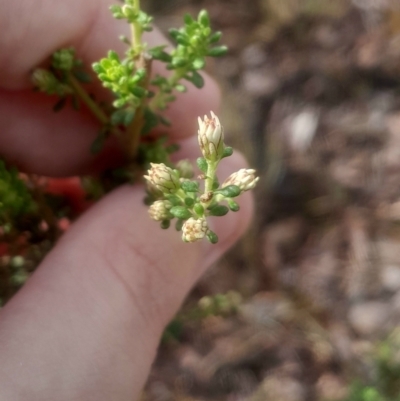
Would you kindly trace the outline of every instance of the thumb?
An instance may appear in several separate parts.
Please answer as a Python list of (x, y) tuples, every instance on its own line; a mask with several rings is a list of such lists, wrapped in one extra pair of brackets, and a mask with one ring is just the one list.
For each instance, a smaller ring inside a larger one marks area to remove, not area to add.
[[(26, 285), (0, 312), (0, 386), (3, 398), (9, 400), (28, 399), (32, 401), (48, 399), (67, 400), (129, 400), (138, 395), (145, 381), (155, 355), (160, 336), (165, 326), (175, 313), (190, 289), (204, 270), (235, 242), (248, 225), (252, 207), (250, 196), (242, 196), (240, 213), (231, 213), (218, 221), (220, 226), (215, 228), (221, 240), (216, 246), (203, 242), (188, 244), (182, 243), (180, 235), (172, 230), (162, 231), (157, 224), (149, 219), (143, 202), (143, 190), (139, 187), (124, 187), (107, 196), (75, 223), (47, 257)], [(241, 156), (234, 156), (224, 160), (228, 174), (244, 164)]]

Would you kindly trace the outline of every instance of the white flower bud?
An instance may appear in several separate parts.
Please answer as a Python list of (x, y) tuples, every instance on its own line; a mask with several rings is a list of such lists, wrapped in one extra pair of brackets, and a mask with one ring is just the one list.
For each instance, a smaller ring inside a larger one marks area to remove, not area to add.
[(172, 205), (168, 200), (157, 200), (150, 206), (149, 211), (150, 218), (156, 221), (160, 221), (167, 220), (174, 216), (169, 213), (169, 209), (171, 209)]
[(163, 193), (171, 194), (176, 192), (180, 187), (179, 176), (177, 172), (162, 163), (159, 164), (151, 163), (151, 167), (148, 171), (148, 174), (143, 177), (152, 185)]
[(221, 159), (222, 157), (225, 146), (224, 141), (224, 136), (223, 129), (217, 116), (211, 111), (211, 118), (209, 118), (205, 115), (203, 121), (199, 116), (198, 121), (199, 125), (198, 136), (198, 141), (203, 155), (207, 160), (214, 161)]
[(193, 219), (195, 218), (190, 218), (182, 225), (182, 240), (185, 242), (194, 242), (198, 240), (203, 239), (207, 233), (209, 229), (205, 218)]
[(221, 187), (223, 188), (231, 185), (235, 185), (240, 188), (242, 192), (247, 191), (254, 188), (260, 178), (255, 176), (256, 171), (253, 169), (240, 169), (240, 170), (230, 175), (224, 182)]

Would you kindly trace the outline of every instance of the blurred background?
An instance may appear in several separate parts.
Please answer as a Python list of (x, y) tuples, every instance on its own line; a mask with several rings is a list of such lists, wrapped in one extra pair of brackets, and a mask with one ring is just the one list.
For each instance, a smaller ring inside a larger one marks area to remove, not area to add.
[(220, 83), (223, 93), (221, 118), (229, 144), (243, 151), (261, 178), (256, 192), (256, 216), (250, 230), (237, 246), (211, 269), (189, 296), (185, 305), (167, 329), (142, 401), (217, 401), (400, 401), (400, 273), (400, 0), (163, 0), (146, 0), (143, 8), (156, 14), (156, 23), (163, 29), (180, 26), (184, 13), (196, 15), (202, 7), (209, 11), (214, 28), (223, 31), (223, 43), (230, 47), (228, 55), (209, 64), (209, 71)]

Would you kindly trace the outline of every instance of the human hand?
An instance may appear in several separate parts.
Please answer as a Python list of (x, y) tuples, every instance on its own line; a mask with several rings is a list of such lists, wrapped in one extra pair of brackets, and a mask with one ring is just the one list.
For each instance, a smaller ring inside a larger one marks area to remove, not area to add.
[[(148, 218), (146, 207), (142, 203), (144, 190), (140, 186), (120, 188), (106, 197), (75, 222), (22, 289), (0, 312), (0, 400), (79, 400), (114, 401), (135, 399), (146, 380), (162, 331), (200, 275), (237, 239), (246, 227), (251, 213), (251, 202), (247, 192), (241, 199), (241, 213), (230, 213), (218, 229), (219, 242), (216, 246), (207, 243), (183, 244), (175, 232), (160, 230), (158, 225)], [(123, 23), (110, 18), (108, 8), (109, 0), (44, 0), (37, 2), (16, 0), (0, 4), (0, 23), (4, 30), (0, 38), (0, 155), (24, 170), (40, 174), (58, 176), (76, 174), (99, 168), (116, 154), (111, 148), (98, 158), (91, 157), (88, 150), (99, 128), (89, 115), (67, 110), (55, 115), (51, 110), (53, 100), (39, 94), (32, 94), (29, 78), (30, 71), (60, 47), (72, 44), (87, 65), (102, 57), (110, 48), (123, 50), (123, 45), (116, 39), (126, 28)], [(179, 100), (171, 105), (169, 116), (175, 124), (170, 136), (183, 144), (179, 156), (198, 157), (192, 146), (197, 117), (217, 109), (219, 101), (218, 89), (211, 79), (206, 79), (206, 86), (200, 93), (193, 88)], [(241, 156), (228, 157), (221, 168), (225, 176), (244, 164)], [(159, 33), (155, 32), (148, 37), (149, 42), (164, 42)], [(100, 94), (101, 88), (93, 88)]]

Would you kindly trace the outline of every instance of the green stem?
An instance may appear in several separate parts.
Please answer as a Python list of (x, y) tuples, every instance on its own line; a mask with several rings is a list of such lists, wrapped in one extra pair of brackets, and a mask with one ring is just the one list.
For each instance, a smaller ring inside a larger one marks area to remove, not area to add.
[[(133, 158), (136, 156), (140, 142), (141, 133), (144, 123), (144, 111), (147, 103), (144, 99), (136, 110), (134, 119), (130, 126), (127, 127), (128, 153), (129, 156)], [(146, 72), (146, 76), (145, 81), (143, 84), (143, 88), (147, 89), (149, 85), (151, 72), (151, 60), (147, 58), (144, 54), (141, 54), (139, 59), (137, 63), (141, 68), (145, 68)]]
[[(208, 194), (213, 192), (213, 187), (215, 180), (216, 176), (216, 172), (219, 161), (215, 161), (215, 162), (208, 161), (208, 165), (206, 175), (205, 182), (204, 195), (208, 196)], [(210, 197), (212, 198), (209, 201), (202, 203), (202, 207), (203, 206), (205, 210), (215, 201), (214, 197)]]
[[(80, 83), (72, 74), (68, 74), (68, 81), (74, 92), (80, 99), (89, 109), (92, 113), (99, 121), (102, 125), (110, 125), (110, 121), (108, 116), (90, 96)], [(123, 133), (116, 127), (112, 127), (112, 130), (118, 137), (122, 137)]]
[[(132, 48), (134, 52), (135, 57), (139, 56), (142, 51), (142, 45), (141, 41), (142, 33), (142, 29), (140, 25), (136, 20), (135, 22), (134, 22), (130, 24), (131, 32), (131, 36)], [(133, 2), (133, 6), (137, 14), (140, 10), (140, 0), (134, 0)]]
[(213, 190), (213, 186), (215, 179), (215, 175), (218, 163), (219, 162), (214, 162), (208, 161), (208, 165), (206, 175), (205, 184), (205, 188), (204, 193), (206, 194), (211, 191)]
[(68, 80), (76, 95), (82, 100), (95, 116), (102, 124), (109, 124), (109, 119), (106, 114), (89, 95), (83, 88), (77, 79), (71, 74), (68, 75)]

